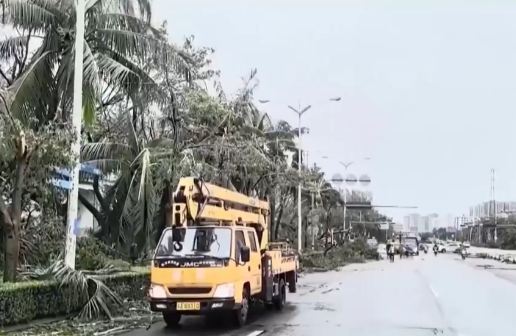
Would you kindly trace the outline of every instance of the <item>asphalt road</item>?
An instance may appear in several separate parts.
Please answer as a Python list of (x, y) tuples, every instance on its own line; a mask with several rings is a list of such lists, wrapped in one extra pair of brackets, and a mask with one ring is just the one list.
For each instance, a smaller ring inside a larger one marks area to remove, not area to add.
[(162, 322), (155, 323), (149, 331), (138, 330), (126, 335), (184, 335), (255, 336), (261, 334), (265, 336), (289, 336), (310, 335), (339, 336), (343, 335), (364, 336), (417, 336), (421, 335), (494, 336), (516, 335), (516, 324), (514, 316), (516, 309), (516, 267), (509, 267), (497, 262), (479, 259), (462, 260), (456, 255), (437, 255), (430, 254), (408, 259), (396, 259), (394, 263), (384, 261), (348, 266), (337, 272), (308, 274), (300, 279), (300, 288), (297, 294), (290, 294), (288, 298), (289, 304), (283, 312), (267, 312), (259, 310), (254, 313), (248, 326), (238, 331), (223, 324), (207, 325), (203, 319), (198, 317), (185, 319), (179, 329), (167, 329)]

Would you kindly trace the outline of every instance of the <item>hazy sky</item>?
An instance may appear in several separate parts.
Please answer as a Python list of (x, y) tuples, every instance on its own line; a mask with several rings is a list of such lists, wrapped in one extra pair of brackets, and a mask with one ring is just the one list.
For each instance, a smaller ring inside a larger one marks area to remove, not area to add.
[[(157, 19), (166, 20), (173, 40), (179, 42), (186, 36), (195, 34), (196, 44), (215, 48), (214, 64), (221, 72), (221, 79), (226, 91), (233, 92), (241, 85), (241, 78), (256, 66), (260, 83), (255, 98), (272, 100), (262, 108), (275, 119), (285, 119), (295, 125), (298, 118), (285, 105), (311, 104), (312, 108), (303, 118), (303, 125), (311, 129), (303, 141), (311, 162), (315, 159), (330, 176), (343, 170), (338, 161), (356, 160), (368, 156), (372, 160), (349, 167), (351, 172), (371, 174), (375, 205), (416, 205), (420, 209), (387, 211), (397, 218), (409, 212), (465, 213), (467, 206), (489, 199), (490, 167), (496, 168), (496, 194), (498, 200), (516, 200), (516, 154), (514, 150), (516, 122), (516, 2), (488, 0), (404, 1), (236, 1), (154, 0), (154, 14)], [(328, 97), (342, 96), (340, 103), (328, 102)]]

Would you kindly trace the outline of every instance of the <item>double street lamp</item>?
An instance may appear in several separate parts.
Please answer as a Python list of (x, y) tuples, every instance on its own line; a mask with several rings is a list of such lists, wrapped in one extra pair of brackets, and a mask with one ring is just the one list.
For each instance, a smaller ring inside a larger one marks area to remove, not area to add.
[[(334, 175), (331, 180), (334, 183), (339, 187), (344, 183), (343, 196), (343, 231), (346, 231), (347, 202), (347, 185), (353, 185), (358, 182), (364, 185), (368, 185), (371, 181), (368, 175), (361, 175), (357, 180), (357, 177), (353, 175), (348, 175), (348, 169), (351, 165), (355, 163), (355, 161), (339, 161), (339, 164), (343, 166), (345, 170), (344, 169), (345, 176), (344, 178), (339, 174)], [(365, 157), (361, 160), (366, 161), (370, 160), (370, 157)], [(328, 159), (327, 155), (322, 157)]]
[[(300, 110), (296, 109), (289, 105), (287, 106), (298, 115), (298, 137), (299, 141), (298, 148), (298, 172), (301, 176), (301, 168), (302, 144), (301, 118), (303, 114), (311, 108), (311, 105), (309, 105)], [(298, 251), (301, 252), (302, 250), (302, 192), (302, 188), (301, 179), (299, 179), (298, 186), (297, 206), (298, 226)]]
[[(291, 106), (292, 105), (287, 105), (287, 107), (298, 115), (298, 142), (299, 140), (298, 149), (298, 172), (300, 176), (301, 174), (302, 159), (301, 161), (302, 154), (302, 134), (301, 119), (304, 113), (305, 114), (313, 105), (308, 105), (303, 108), (299, 107), (297, 109)], [(297, 229), (298, 243), (298, 252), (301, 253), (302, 251), (302, 185), (300, 179), (298, 185), (297, 205), (297, 209), (298, 225)], [(330, 101), (337, 102), (341, 100), (341, 97), (335, 97), (328, 100)], [(262, 100), (258, 100), (261, 104), (265, 104), (271, 101), (263, 98)]]

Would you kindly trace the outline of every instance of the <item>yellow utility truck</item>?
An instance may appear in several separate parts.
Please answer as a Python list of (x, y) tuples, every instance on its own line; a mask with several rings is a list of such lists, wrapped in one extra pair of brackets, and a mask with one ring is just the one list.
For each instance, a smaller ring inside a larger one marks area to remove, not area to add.
[(268, 202), (208, 183), (193, 177), (185, 177), (180, 179), (171, 204), (170, 225), (163, 231), (152, 261), (151, 280), (148, 297), (152, 311), (162, 312), (166, 324), (171, 326), (179, 323), (182, 315), (208, 315), (220, 313), (230, 313), (238, 327), (246, 323), (250, 303), (261, 300), (266, 306), (281, 310), (285, 304), (287, 291), (296, 292), (298, 261), (297, 254), (284, 243), (269, 243), (270, 208)]

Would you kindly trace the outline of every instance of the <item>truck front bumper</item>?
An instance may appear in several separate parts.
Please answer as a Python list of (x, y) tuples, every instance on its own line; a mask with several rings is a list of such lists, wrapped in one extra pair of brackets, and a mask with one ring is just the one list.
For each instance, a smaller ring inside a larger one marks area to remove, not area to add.
[[(240, 304), (235, 303), (234, 298), (225, 298), (193, 299), (173, 299), (169, 298), (163, 299), (159, 299), (149, 298), (150, 307), (151, 311), (158, 312), (177, 312), (186, 315), (202, 315), (211, 312), (239, 309)], [(199, 309), (191, 310), (177, 310), (178, 303), (186, 303), (184, 302), (199, 303)]]

